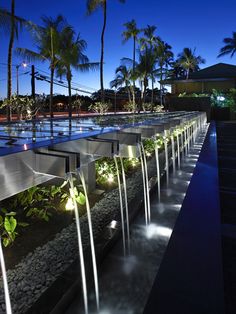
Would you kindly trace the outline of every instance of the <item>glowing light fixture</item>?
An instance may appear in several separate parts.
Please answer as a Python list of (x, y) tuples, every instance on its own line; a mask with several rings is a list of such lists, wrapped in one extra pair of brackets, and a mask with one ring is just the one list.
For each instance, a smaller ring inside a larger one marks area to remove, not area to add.
[(67, 211), (71, 211), (74, 210), (74, 206), (72, 198), (73, 197), (69, 197), (66, 204), (65, 208)]

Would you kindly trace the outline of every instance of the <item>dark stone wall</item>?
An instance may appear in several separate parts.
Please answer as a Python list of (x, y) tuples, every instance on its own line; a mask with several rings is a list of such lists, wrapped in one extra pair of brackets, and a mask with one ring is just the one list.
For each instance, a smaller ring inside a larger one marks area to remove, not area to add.
[(210, 97), (171, 97), (167, 106), (168, 111), (202, 111), (206, 112), (207, 116), (207, 121), (210, 121), (211, 117), (211, 101)]

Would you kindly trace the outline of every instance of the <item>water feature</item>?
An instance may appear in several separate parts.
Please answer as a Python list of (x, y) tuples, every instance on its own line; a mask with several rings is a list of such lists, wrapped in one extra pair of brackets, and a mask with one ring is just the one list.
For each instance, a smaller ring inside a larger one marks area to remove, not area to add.
[(73, 204), (75, 216), (76, 225), (78, 241), (79, 254), (80, 266), (81, 273), (82, 287), (83, 294), (84, 310), (85, 314), (88, 314), (88, 299), (87, 284), (85, 266), (84, 256), (83, 249), (81, 232), (80, 225), (80, 221), (77, 203), (75, 196), (74, 188), (73, 177), (71, 173), (69, 173), (68, 176), (68, 180), (70, 187), (70, 194)]
[(127, 250), (128, 256), (130, 253), (130, 235), (129, 218), (128, 201), (127, 191), (126, 180), (125, 172), (124, 168), (123, 159), (124, 158), (120, 157), (121, 168), (122, 174), (123, 185), (124, 193), (125, 203), (126, 219), (126, 223), (127, 241)]
[(141, 143), (141, 150), (143, 154), (144, 167), (145, 175), (144, 173), (146, 184), (145, 183), (146, 189), (147, 205), (148, 222), (149, 225), (151, 221), (150, 200), (149, 187), (148, 171), (147, 166), (147, 164), (146, 154), (142, 141)]
[[(168, 237), (171, 228), (167, 227), (165, 230), (165, 226), (157, 226), (157, 229), (153, 224), (159, 223), (155, 219), (155, 213), (151, 209), (149, 195), (149, 187), (147, 166), (147, 162), (144, 150), (144, 148), (140, 147), (140, 150), (142, 173), (144, 192), (144, 204), (146, 201), (145, 212), (145, 223), (147, 227), (145, 230), (149, 230), (148, 234), (148, 238), (155, 237), (157, 234)], [(122, 176), (123, 180), (124, 198), (122, 196), (122, 185), (120, 181), (120, 197), (122, 201), (122, 206), (121, 213), (123, 213), (123, 217), (124, 243), (126, 246), (125, 236), (125, 232), (127, 229), (127, 244), (128, 248), (125, 247), (124, 251), (126, 256), (126, 260), (127, 262), (125, 268), (126, 272), (130, 271), (130, 263), (127, 267), (127, 263), (130, 262), (135, 264), (135, 260), (132, 259), (133, 255), (127, 256), (129, 253), (130, 240), (132, 242), (132, 229), (130, 233), (129, 230), (128, 208), (127, 195), (127, 191), (125, 187), (126, 183), (126, 180), (122, 169), (121, 168)], [(81, 252), (82, 243), (80, 244), (81, 240), (78, 239), (79, 253), (80, 255), (80, 265), (82, 277), (82, 284), (84, 304), (85, 312), (88, 313), (88, 299), (85, 269), (84, 261), (81, 261), (83, 258)], [(75, 217), (78, 210), (74, 199), (75, 198), (74, 191), (72, 174), (69, 181), (71, 186), (70, 191), (72, 204), (75, 210)], [(166, 192), (159, 190), (157, 194), (159, 194), (158, 200), (159, 204), (159, 209), (161, 209), (160, 200), (164, 201), (163, 195), (167, 194), (173, 196), (169, 193), (172, 188), (172, 180), (168, 189), (166, 189)], [(167, 181), (169, 185), (169, 171), (168, 144), (166, 140), (165, 146), (166, 170), (168, 172)], [(80, 233), (79, 216), (76, 220), (77, 232), (79, 236)], [(156, 171), (158, 172), (159, 164), (159, 158), (157, 157), (156, 164), (158, 164)], [(71, 125), (69, 132), (73, 133), (73, 125)], [(97, 305), (97, 308), (99, 308), (99, 297), (96, 301)], [(127, 217), (125, 221), (124, 212), (124, 209)], [(155, 150), (155, 154), (158, 154), (158, 150)], [(121, 180), (121, 175), (119, 174), (119, 180)], [(196, 161), (192, 159), (193, 164)], [(122, 159), (120, 164), (122, 168)], [(180, 164), (180, 157), (179, 159), (179, 166)], [(159, 188), (160, 190), (160, 184), (158, 184)], [(26, 149), (30, 149), (27, 146)], [(126, 221), (126, 229), (125, 227), (125, 223)], [(97, 294), (98, 296), (99, 292), (97, 288), (98, 293)], [(196, 150), (198, 147), (196, 145)], [(101, 129), (98, 131), (101, 132)], [(125, 203), (125, 207), (123, 206)], [(178, 154), (178, 147), (177, 152)], [(173, 157), (173, 150), (172, 155)]]
[(165, 130), (164, 142), (165, 158), (165, 163), (166, 179), (166, 183), (167, 187), (169, 183), (169, 158), (168, 154), (169, 156), (168, 151), (168, 139), (166, 131)]
[(177, 150), (177, 157), (178, 169), (180, 169), (180, 150), (179, 135), (179, 131), (177, 131), (176, 134)]
[(148, 215), (147, 198), (147, 194), (146, 183), (145, 174), (144, 161), (143, 159), (141, 146), (142, 145), (138, 144), (139, 153), (140, 157), (141, 168), (142, 174), (143, 185), (144, 201), (145, 220), (146, 226), (148, 225)]
[[(143, 216), (138, 216), (130, 227), (131, 239), (132, 255), (124, 258), (121, 256), (122, 248), (122, 243), (117, 243), (101, 265), (100, 272), (101, 313), (112, 314), (134, 313), (138, 314), (142, 313), (155, 277), (164, 254), (182, 203), (189, 184), (196, 160), (195, 156), (199, 155), (198, 148), (191, 147), (190, 150), (191, 157), (184, 158), (181, 171), (176, 171), (175, 175), (171, 174), (169, 180), (169, 187), (162, 186), (161, 193), (161, 204), (156, 196), (151, 202), (152, 220), (151, 224), (147, 225), (143, 222)], [(79, 312), (80, 308), (79, 302), (75, 300), (65, 314), (74, 314)], [(197, 140), (198, 145), (202, 145), (202, 140)]]
[(123, 255), (126, 256), (126, 247), (125, 230), (124, 214), (123, 207), (122, 189), (121, 185), (120, 176), (119, 168), (117, 160), (117, 156), (114, 156), (114, 159), (117, 175), (118, 186), (119, 192), (120, 206), (121, 222), (122, 235), (123, 251)]
[(176, 167), (176, 162), (175, 157), (176, 159), (175, 150), (175, 145), (174, 136), (172, 133), (171, 137), (171, 141), (172, 155), (172, 159), (173, 173), (175, 173)]
[(98, 280), (97, 265), (96, 258), (94, 241), (93, 232), (92, 222), (91, 215), (90, 206), (87, 193), (87, 189), (86, 186), (83, 172), (80, 170), (79, 169), (78, 174), (79, 176), (82, 184), (85, 197), (86, 201), (86, 207), (87, 215), (89, 230), (90, 243), (92, 260), (93, 273), (94, 281), (95, 292), (96, 304), (97, 311), (99, 312), (99, 289)]
[(159, 153), (158, 144), (156, 144), (155, 147), (155, 155), (156, 163), (157, 179), (157, 190), (158, 200), (160, 203), (161, 198), (161, 194), (160, 181), (160, 168), (159, 157)]
[(12, 314), (12, 310), (11, 306), (10, 295), (8, 286), (7, 275), (6, 273), (5, 262), (2, 247), (2, 240), (0, 236), (0, 259), (2, 275), (3, 283), (4, 292), (5, 302), (6, 310), (6, 314)]

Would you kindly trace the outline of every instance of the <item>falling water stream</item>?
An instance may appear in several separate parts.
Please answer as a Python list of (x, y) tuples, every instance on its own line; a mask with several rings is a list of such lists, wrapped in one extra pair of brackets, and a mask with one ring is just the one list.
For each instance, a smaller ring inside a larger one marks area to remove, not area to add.
[(150, 202), (149, 185), (148, 173), (147, 164), (146, 156), (144, 147), (142, 141), (141, 144), (141, 150), (143, 153), (144, 169), (145, 173), (146, 189), (147, 205), (148, 222), (149, 225), (151, 221), (151, 217)]
[(165, 162), (166, 178), (166, 183), (168, 187), (169, 184), (169, 166), (168, 151), (168, 144), (167, 140), (168, 141), (167, 137), (165, 137), (164, 140), (165, 157)]
[(176, 136), (177, 146), (177, 155), (178, 169), (180, 169), (180, 147), (179, 138), (179, 134), (178, 131)]
[(172, 154), (172, 158), (173, 172), (175, 174), (176, 167), (175, 160), (175, 156), (176, 158), (175, 153), (175, 145), (174, 136), (172, 133), (171, 138), (171, 142)]
[(114, 156), (114, 160), (117, 174), (118, 187), (119, 191), (120, 207), (121, 217), (121, 223), (122, 235), (123, 249), (123, 253), (125, 257), (126, 255), (126, 249), (125, 232), (125, 228), (124, 217), (123, 206), (122, 191), (120, 177), (119, 169), (118, 165), (117, 158), (118, 157)]
[(8, 285), (7, 277), (6, 273), (5, 262), (2, 247), (2, 240), (0, 236), (0, 258), (1, 268), (2, 274), (3, 284), (5, 299), (6, 310), (6, 314), (12, 314), (12, 310), (11, 306), (9, 290)]
[(184, 131), (182, 128), (181, 135), (181, 145), (182, 159), (184, 155), (184, 139), (183, 135)]
[(126, 219), (126, 223), (127, 241), (127, 250), (128, 256), (130, 253), (130, 236), (129, 219), (128, 202), (127, 192), (126, 179), (124, 168), (123, 160), (121, 156), (120, 158), (121, 165), (122, 177), (123, 183), (124, 195), (125, 201)]
[(158, 145), (156, 145), (155, 148), (155, 155), (156, 163), (157, 179), (157, 186), (158, 198), (159, 203), (161, 198), (160, 182), (160, 169), (159, 158), (159, 154)]
[(70, 187), (70, 195), (72, 199), (74, 207), (75, 217), (77, 232), (78, 239), (79, 255), (81, 272), (82, 286), (83, 294), (84, 308), (85, 314), (88, 314), (88, 301), (87, 286), (86, 277), (85, 266), (83, 249), (81, 233), (80, 224), (79, 214), (77, 204), (74, 193), (73, 175), (70, 173), (68, 175), (68, 180)]
[(146, 227), (148, 224), (148, 216), (147, 201), (146, 190), (147, 192), (146, 187), (146, 183), (145, 176), (144, 163), (142, 153), (141, 146), (142, 145), (138, 144), (139, 153), (140, 157), (141, 167), (143, 183), (144, 198), (144, 202), (145, 218)]
[(186, 156), (188, 152), (187, 141), (187, 128), (185, 125), (184, 130), (184, 144), (185, 150), (185, 154)]
[(94, 281), (95, 293), (97, 310), (99, 313), (99, 291), (98, 278), (97, 267), (96, 258), (94, 241), (93, 232), (92, 222), (91, 215), (90, 206), (87, 193), (87, 190), (83, 173), (82, 171), (78, 171), (78, 174), (80, 178), (83, 188), (86, 201), (86, 206), (88, 223), (89, 229), (90, 243), (92, 260), (93, 272)]

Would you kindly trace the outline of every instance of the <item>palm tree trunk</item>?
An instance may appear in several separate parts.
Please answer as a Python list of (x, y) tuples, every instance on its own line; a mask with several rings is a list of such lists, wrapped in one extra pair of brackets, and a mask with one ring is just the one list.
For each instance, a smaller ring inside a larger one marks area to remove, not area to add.
[(72, 109), (71, 94), (71, 79), (69, 78), (67, 79), (68, 85), (68, 100), (69, 114), (69, 118), (73, 117), (72, 116)]
[(105, 0), (103, 4), (103, 12), (104, 16), (102, 32), (101, 37), (101, 50), (100, 67), (100, 76), (101, 94), (101, 101), (103, 102), (105, 101), (104, 92), (103, 74), (104, 55), (104, 37), (106, 25), (107, 13), (107, 5), (106, 0)]
[(128, 85), (126, 85), (126, 87), (128, 95), (128, 101), (131, 102), (130, 90)]
[(162, 85), (163, 73), (163, 69), (161, 65), (160, 72), (160, 103), (161, 107), (163, 103), (162, 94)]
[[(136, 56), (136, 39), (134, 36), (133, 49), (133, 77), (134, 75), (135, 70)], [(135, 107), (135, 79), (133, 79), (133, 89), (132, 96), (133, 104)]]
[(153, 74), (151, 80), (152, 86), (151, 101), (151, 111), (153, 111), (153, 107), (154, 93), (154, 79)]
[(190, 78), (189, 77), (189, 67), (186, 71), (186, 79)]
[(53, 87), (54, 71), (54, 67), (55, 66), (51, 65), (51, 69), (50, 84), (50, 99), (49, 106), (50, 118), (53, 118)]
[[(8, 100), (10, 100), (12, 93), (12, 53), (14, 41), (15, 25), (15, 0), (12, 0), (11, 3), (11, 29), (9, 45), (8, 50), (8, 75), (7, 96)], [(10, 104), (7, 108), (7, 120), (10, 121), (11, 121), (11, 109)]]

